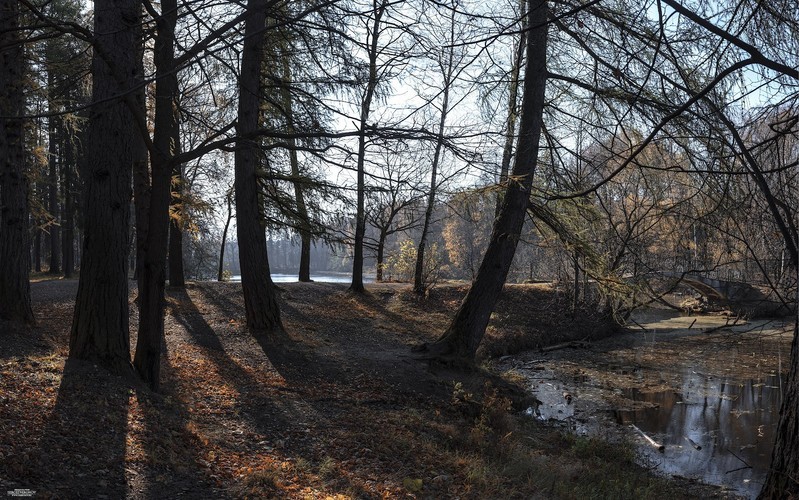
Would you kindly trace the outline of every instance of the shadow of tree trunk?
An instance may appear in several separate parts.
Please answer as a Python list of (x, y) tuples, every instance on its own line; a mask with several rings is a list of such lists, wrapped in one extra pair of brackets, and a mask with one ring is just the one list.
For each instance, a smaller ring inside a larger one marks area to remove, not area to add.
[[(54, 408), (30, 464), (35, 480), (31, 487), (39, 496), (62, 498), (124, 498), (129, 492), (125, 476), (126, 440), (130, 387), (121, 377), (109, 376), (108, 372), (89, 363), (69, 358), (65, 365)], [(59, 464), (50, 468), (45, 464)]]

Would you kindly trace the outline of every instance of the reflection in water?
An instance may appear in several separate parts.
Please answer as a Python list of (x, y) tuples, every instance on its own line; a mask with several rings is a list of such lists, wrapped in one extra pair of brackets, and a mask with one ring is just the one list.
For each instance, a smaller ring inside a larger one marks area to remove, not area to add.
[[(646, 408), (616, 411), (619, 424), (634, 424), (667, 446), (664, 455), (647, 449), (653, 461), (660, 463), (660, 469), (665, 473), (699, 478), (709, 483), (726, 485), (750, 496), (757, 496), (769, 464), (774, 434), (778, 422), (782, 379), (775, 375), (740, 383), (731, 383), (694, 372), (683, 373), (682, 394), (672, 392), (644, 393), (634, 389), (625, 394), (629, 399), (646, 404)], [(697, 444), (702, 449), (695, 449), (688, 440)]]
[(563, 388), (560, 384), (548, 382), (539, 382), (532, 385), (532, 391), (540, 403), (534, 411), (534, 415), (538, 418), (545, 421), (550, 420), (566, 420), (574, 416), (575, 409), (572, 403), (572, 396), (567, 392)]

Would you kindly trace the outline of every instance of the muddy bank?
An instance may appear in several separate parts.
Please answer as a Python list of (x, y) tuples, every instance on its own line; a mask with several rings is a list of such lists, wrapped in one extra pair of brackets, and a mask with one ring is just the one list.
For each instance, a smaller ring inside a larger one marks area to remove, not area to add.
[[(768, 466), (781, 396), (782, 373), (788, 361), (793, 325), (780, 320), (762, 320), (729, 324), (732, 320), (717, 316), (687, 317), (661, 309), (637, 314), (638, 329), (590, 344), (587, 348), (564, 349), (548, 353), (530, 352), (502, 360), (500, 368), (527, 379), (530, 389), (542, 403), (532, 416), (557, 422), (579, 434), (606, 436), (612, 439), (630, 439), (639, 444), (642, 461), (664, 474), (690, 478), (721, 486), (745, 497), (756, 497)], [(661, 453), (648, 442), (641, 432), (666, 448)]]

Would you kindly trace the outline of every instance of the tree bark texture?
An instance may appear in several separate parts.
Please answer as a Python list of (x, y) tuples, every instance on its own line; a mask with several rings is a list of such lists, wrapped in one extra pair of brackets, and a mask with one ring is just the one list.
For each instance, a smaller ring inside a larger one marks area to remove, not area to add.
[(24, 111), (24, 67), (23, 48), (18, 31), (20, 14), (17, 0), (0, 0), (0, 114), (11, 118), (0, 120), (0, 318), (29, 324), (34, 322), (31, 300), (29, 279), (30, 263), (28, 219), (28, 200), (29, 184), (24, 161), (24, 125), (21, 117)]
[(94, 7), (95, 48), (92, 63), (92, 102), (85, 146), (85, 156), (81, 176), (83, 183), (83, 248), (79, 282), (70, 340), (70, 357), (93, 360), (114, 372), (126, 374), (131, 372), (129, 329), (128, 282), (129, 228), (131, 192), (131, 170), (137, 133), (132, 112), (124, 100), (135, 86), (138, 27), (141, 21), (141, 3), (136, 0), (95, 0)]
[(529, 0), (527, 15), (529, 26), (533, 27), (528, 35), (526, 71), (524, 83), (519, 146), (512, 172), (512, 181), (508, 184), (499, 216), (495, 222), (489, 244), (473, 284), (460, 306), (452, 322), (442, 337), (428, 348), (431, 353), (440, 358), (472, 363), (494, 307), (507, 277), (524, 222), (537, 161), (542, 123), (546, 77), (547, 13), (547, 0)]
[(159, 390), (161, 345), (164, 338), (164, 319), (167, 246), (170, 224), (169, 212), (172, 180), (172, 160), (178, 152), (180, 141), (179, 124), (177, 108), (178, 80), (174, 67), (174, 36), (177, 19), (177, 0), (162, 0), (162, 16), (156, 21), (157, 31), (154, 54), (156, 73), (155, 108), (153, 150), (151, 154), (151, 183), (148, 228), (145, 240), (139, 283), (139, 324), (137, 344), (133, 364), (144, 382), (153, 390)]
[(235, 155), (235, 191), (238, 239), (243, 291), (247, 324), (253, 330), (270, 331), (282, 328), (275, 287), (270, 276), (265, 231), (259, 216), (259, 207), (257, 173), (259, 161), (259, 147), (254, 135), (259, 125), (259, 113), (261, 81), (261, 67), (263, 60), (263, 33), (266, 22), (266, 0), (249, 0), (239, 83), (240, 93), (237, 126), (238, 140)]
[[(141, 272), (144, 266), (144, 256), (149, 225), (149, 213), (151, 189), (150, 171), (148, 162), (149, 156), (147, 145), (139, 135), (135, 140), (134, 146), (133, 169), (132, 167), (135, 223), (135, 235), (134, 278), (141, 287)], [(140, 27), (138, 30), (136, 63), (137, 79), (144, 79), (144, 63), (143, 59), (145, 49), (143, 35)], [(136, 89), (134, 94), (137, 111), (143, 115), (147, 112), (146, 94), (144, 86)]]

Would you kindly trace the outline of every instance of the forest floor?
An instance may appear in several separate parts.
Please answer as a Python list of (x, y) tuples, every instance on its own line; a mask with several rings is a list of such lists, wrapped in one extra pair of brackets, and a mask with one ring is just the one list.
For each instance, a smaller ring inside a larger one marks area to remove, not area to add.
[[(484, 342), (482, 366), (469, 373), (419, 360), (411, 353), (411, 346), (435, 340), (445, 328), (467, 288), (461, 284), (445, 284), (433, 289), (427, 299), (416, 298), (405, 284), (370, 284), (365, 295), (351, 295), (344, 284), (280, 284), (284, 334), (253, 337), (244, 326), (241, 290), (238, 283), (197, 282), (167, 293), (166, 340), (160, 393), (154, 393), (87, 363), (66, 360), (76, 281), (52, 280), (31, 285), (38, 326), (24, 329), (0, 322), (0, 492), (31, 493), (44, 498), (557, 498), (642, 498), (727, 496), (723, 490), (678, 478), (659, 478), (641, 464), (633, 444), (578, 436), (523, 415), (533, 401), (518, 378), (498, 376), (491, 368), (493, 357), (572, 339), (607, 337), (615, 332), (610, 322), (587, 313), (571, 314), (565, 298), (541, 285), (511, 285), (506, 287)], [(131, 332), (137, 322), (134, 286), (131, 295)]]

